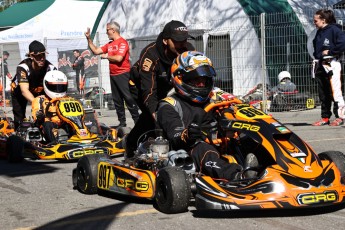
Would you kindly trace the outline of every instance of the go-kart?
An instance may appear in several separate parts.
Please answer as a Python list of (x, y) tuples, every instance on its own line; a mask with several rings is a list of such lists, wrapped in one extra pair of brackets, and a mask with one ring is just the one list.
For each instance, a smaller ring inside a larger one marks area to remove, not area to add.
[(56, 103), (58, 117), (65, 123), (61, 128), (54, 130), (54, 134), (58, 142), (53, 143), (49, 143), (44, 139), (40, 125), (32, 121), (23, 121), (13, 135), (8, 136), (6, 143), (6, 151), (7, 157), (10, 162), (20, 161), (25, 158), (48, 160), (75, 160), (87, 154), (105, 154), (112, 156), (124, 153), (124, 149), (116, 147), (116, 144), (125, 134), (129, 132), (126, 128), (116, 129), (108, 127), (106, 125), (99, 123), (95, 112), (92, 108), (88, 109), (84, 109), (80, 101), (70, 97), (66, 98), (55, 99)]
[(303, 110), (314, 109), (315, 107), (315, 102), (314, 100), (309, 94), (305, 93), (300, 93), (298, 90), (291, 92), (277, 92), (273, 94), (269, 111), (274, 112), (290, 111), (295, 110)]
[[(105, 154), (83, 156), (78, 162), (77, 166), (73, 171), (73, 185), (81, 192), (87, 194), (94, 194), (101, 190), (105, 190), (112, 193), (155, 200), (157, 210), (167, 213), (177, 213), (187, 211), (193, 197), (195, 206), (199, 210), (211, 209), (222, 210), (302, 208), (319, 207), (345, 202), (345, 157), (343, 153), (335, 151), (329, 151), (318, 154), (307, 144), (293, 132), (271, 116), (235, 98), (228, 97), (227, 101), (216, 101), (208, 105), (205, 110), (213, 115), (218, 122), (215, 127), (204, 127), (208, 134), (205, 140), (216, 147), (224, 158), (231, 162), (236, 162), (244, 167), (243, 176), (236, 180), (228, 181), (221, 179), (215, 179), (195, 171), (193, 162), (189, 155), (183, 150), (169, 150), (169, 142), (162, 137), (141, 142), (134, 157), (126, 160), (111, 159)], [(256, 164), (245, 164), (248, 154), (253, 154), (256, 158)]]
[[(297, 90), (290, 92), (276, 91), (278, 92), (272, 92), (269, 86), (266, 84), (266, 89), (267, 109), (272, 112), (277, 112), (297, 110), (306, 110), (315, 108), (315, 103), (314, 98), (307, 93), (302, 93)], [(263, 109), (263, 102), (262, 104), (263, 96), (263, 89), (262, 84), (259, 84), (251, 90), (245, 95), (241, 98), (244, 102), (249, 104), (258, 109)]]

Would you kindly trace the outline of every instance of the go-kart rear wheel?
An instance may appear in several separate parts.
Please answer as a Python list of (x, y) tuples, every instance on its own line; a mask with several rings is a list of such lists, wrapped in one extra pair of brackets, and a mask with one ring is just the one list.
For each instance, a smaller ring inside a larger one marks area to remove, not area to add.
[(320, 153), (317, 155), (321, 158), (319, 159), (327, 159), (331, 161), (336, 165), (340, 172), (341, 176), (341, 177), (345, 177), (345, 156), (342, 152), (338, 151), (327, 151), (325, 152)]
[(76, 182), (76, 186), (79, 191), (85, 194), (96, 194), (97, 192), (97, 183), (98, 163), (100, 162), (100, 158), (106, 156), (103, 154), (93, 154), (91, 155), (86, 155), (79, 159), (76, 170), (75, 175), (76, 179), (77, 180), (73, 179), (73, 183), (75, 184), (75, 180)]
[(155, 197), (156, 205), (158, 210), (164, 213), (181, 213), (187, 211), (189, 204), (191, 196), (191, 186), (187, 174), (181, 168), (175, 167), (167, 167), (159, 170), (156, 180), (156, 186)]
[(14, 163), (21, 162), (23, 159), (24, 141), (18, 136), (12, 135), (7, 139), (6, 146), (7, 158), (10, 163)]

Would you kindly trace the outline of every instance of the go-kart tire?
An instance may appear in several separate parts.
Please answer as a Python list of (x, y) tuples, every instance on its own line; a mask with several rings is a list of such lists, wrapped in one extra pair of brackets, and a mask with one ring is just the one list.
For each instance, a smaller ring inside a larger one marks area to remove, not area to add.
[(119, 138), (122, 138), (126, 135), (130, 133), (131, 129), (130, 127), (119, 127), (117, 130), (118, 133), (117, 134)]
[(159, 171), (156, 179), (156, 183), (155, 200), (157, 208), (161, 212), (169, 214), (187, 212), (191, 196), (191, 186), (187, 174), (181, 168), (175, 167), (166, 167)]
[(319, 159), (327, 159), (333, 162), (339, 170), (341, 175), (341, 177), (345, 177), (345, 156), (342, 152), (338, 151), (327, 151), (320, 153), (317, 155), (321, 158)]
[(11, 135), (7, 140), (6, 145), (6, 149), (8, 162), (13, 163), (17, 163), (22, 161), (23, 159), (24, 141), (19, 136)]
[[(105, 156), (105, 154), (94, 154), (90, 155), (86, 155), (79, 159), (77, 166), (76, 171), (74, 176), (76, 177), (76, 186), (79, 191), (85, 194), (96, 194), (98, 189), (97, 185), (98, 163), (100, 162), (100, 158)], [(75, 184), (75, 179), (73, 179), (73, 184)]]

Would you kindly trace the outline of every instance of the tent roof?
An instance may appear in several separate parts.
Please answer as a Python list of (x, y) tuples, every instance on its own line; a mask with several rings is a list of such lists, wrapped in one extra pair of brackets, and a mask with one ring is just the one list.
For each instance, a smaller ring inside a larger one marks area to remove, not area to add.
[(14, 4), (10, 7), (0, 13), (0, 29), (3, 28), (7, 28), (16, 26), (30, 19), (39, 14), (45, 10), (54, 3), (55, 0), (36, 0), (34, 1), (26, 2), (22, 2)]
[(340, 1), (333, 5), (333, 8), (336, 9), (344, 9), (345, 7), (345, 0), (341, 0), (343, 1)]

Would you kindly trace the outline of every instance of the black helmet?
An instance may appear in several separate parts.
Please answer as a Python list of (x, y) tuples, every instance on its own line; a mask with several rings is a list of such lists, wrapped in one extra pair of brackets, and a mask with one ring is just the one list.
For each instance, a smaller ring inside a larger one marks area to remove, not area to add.
[(171, 68), (171, 74), (172, 76), (171, 81), (174, 87), (176, 92), (180, 95), (189, 100), (197, 103), (201, 103), (205, 102), (212, 96), (212, 92), (214, 84), (213, 79), (216, 75), (214, 68), (213, 68), (211, 60), (204, 55), (203, 53), (195, 51), (186, 51), (178, 56), (174, 61)]

